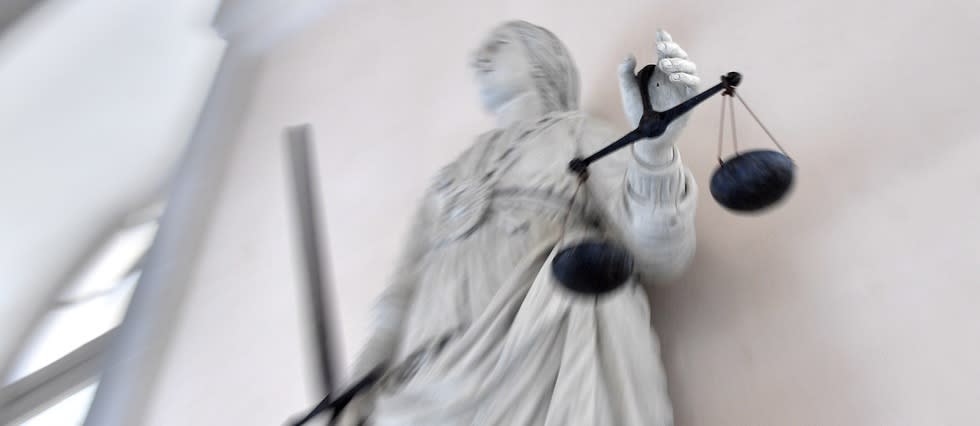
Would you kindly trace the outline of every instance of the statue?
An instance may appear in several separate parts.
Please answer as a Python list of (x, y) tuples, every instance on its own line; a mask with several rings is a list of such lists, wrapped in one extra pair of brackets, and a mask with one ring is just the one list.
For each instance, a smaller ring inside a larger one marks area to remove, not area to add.
[[(372, 333), (354, 365), (354, 379), (375, 370), (378, 366), (397, 367), (400, 373), (358, 396), (343, 414), (342, 422), (387, 425), (671, 425), (673, 420), (657, 338), (650, 326), (646, 286), (671, 281), (688, 265), (695, 248), (694, 215), (698, 189), (674, 144), (685, 120), (677, 119), (660, 138), (641, 141), (590, 168), (590, 178), (582, 185), (568, 170), (568, 161), (616, 139), (617, 133), (578, 110), (578, 75), (567, 49), (550, 31), (526, 22), (514, 21), (497, 27), (475, 53), (472, 62), (484, 106), (497, 117), (497, 128), (480, 135), (472, 146), (439, 172), (422, 200), (393, 280), (378, 300)], [(601, 296), (575, 293), (557, 284), (549, 266), (556, 251), (585, 238), (608, 238), (627, 248), (634, 258), (634, 274), (627, 284)], [(665, 110), (694, 95), (699, 82), (694, 65), (665, 31), (657, 34), (658, 63), (649, 87), (639, 88), (632, 56), (619, 67), (620, 87), (626, 116), (635, 124), (642, 114), (641, 90), (648, 90), (655, 109)]]

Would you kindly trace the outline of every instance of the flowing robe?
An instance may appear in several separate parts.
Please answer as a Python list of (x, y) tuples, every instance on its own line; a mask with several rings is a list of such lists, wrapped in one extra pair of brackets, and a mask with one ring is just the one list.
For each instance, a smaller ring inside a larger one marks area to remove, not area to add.
[[(626, 148), (590, 166), (590, 179), (576, 192), (579, 180), (566, 169), (571, 158), (589, 154), (620, 136), (581, 112), (554, 113), (487, 133), (436, 176), (422, 200), (393, 280), (378, 300), (372, 333), (354, 365), (355, 378), (379, 365), (400, 366), (402, 374), (371, 391), (370, 425), (670, 425), (673, 421), (656, 334), (651, 327), (646, 287), (669, 281), (681, 273), (693, 255), (695, 243), (694, 216), (698, 188), (675, 148), (672, 162), (657, 166), (642, 163)], [(556, 281), (551, 271), (551, 259), (562, 248), (590, 238), (610, 239), (626, 247), (634, 258), (634, 274), (630, 281), (612, 292), (597, 296), (570, 292)]]

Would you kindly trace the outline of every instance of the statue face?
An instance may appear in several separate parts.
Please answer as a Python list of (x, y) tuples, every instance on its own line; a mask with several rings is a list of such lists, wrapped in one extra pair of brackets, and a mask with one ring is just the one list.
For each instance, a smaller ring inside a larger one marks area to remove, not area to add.
[(487, 110), (493, 111), (523, 93), (534, 90), (534, 80), (532, 76), (532, 67), (528, 60), (523, 46), (513, 37), (503, 32), (498, 32), (491, 35), (473, 54), (472, 66), (474, 70), (482, 103)]

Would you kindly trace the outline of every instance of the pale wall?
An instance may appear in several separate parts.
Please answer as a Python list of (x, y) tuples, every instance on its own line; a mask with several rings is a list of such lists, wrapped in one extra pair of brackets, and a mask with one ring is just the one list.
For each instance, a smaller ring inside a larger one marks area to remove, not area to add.
[[(309, 121), (315, 127), (331, 259), (348, 358), (363, 339), (367, 307), (390, 273), (412, 205), (430, 174), (491, 124), (479, 110), (465, 63), (468, 52), (497, 21), (520, 17), (550, 28), (567, 43), (581, 67), (585, 108), (626, 127), (618, 109), (615, 67), (630, 50), (649, 61), (656, 27), (667, 27), (697, 61), (707, 84), (731, 68), (744, 73), (743, 94), (795, 157), (800, 167), (799, 183), (789, 203), (761, 217), (733, 216), (716, 205), (705, 190), (714, 162), (718, 100), (696, 111), (681, 146), (687, 162), (704, 188), (698, 214), (699, 250), (692, 269), (677, 286), (654, 293), (654, 324), (662, 339), (678, 425), (904, 425), (973, 424), (980, 415), (975, 403), (980, 390), (980, 316), (974, 308), (980, 294), (980, 225), (976, 220), (980, 199), (980, 127), (975, 83), (980, 64), (974, 41), (980, 38), (978, 5), (971, 1), (877, 3), (833, 0), (710, 2), (526, 2), (374, 1), (347, 3), (268, 56), (217, 210), (150, 416), (151, 424), (274, 424), (314, 399), (306, 390), (314, 377), (301, 352), (304, 336), (288, 184), (280, 135), (283, 126)], [(767, 146), (763, 135), (744, 114), (739, 121), (743, 144)]]

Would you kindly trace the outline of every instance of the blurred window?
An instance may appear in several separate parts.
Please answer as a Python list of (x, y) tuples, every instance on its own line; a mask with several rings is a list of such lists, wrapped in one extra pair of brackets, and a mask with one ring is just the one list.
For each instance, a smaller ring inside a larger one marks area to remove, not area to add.
[[(121, 323), (141, 273), (143, 260), (150, 248), (158, 229), (157, 216), (142, 222), (124, 226), (112, 234), (100, 248), (95, 251), (77, 275), (65, 288), (30, 334), (3, 383), (7, 385), (23, 379), (64, 358), (88, 343), (112, 330)], [(23, 424), (32, 425), (58, 425), (81, 424), (92, 401), (97, 381), (70, 393)]]

